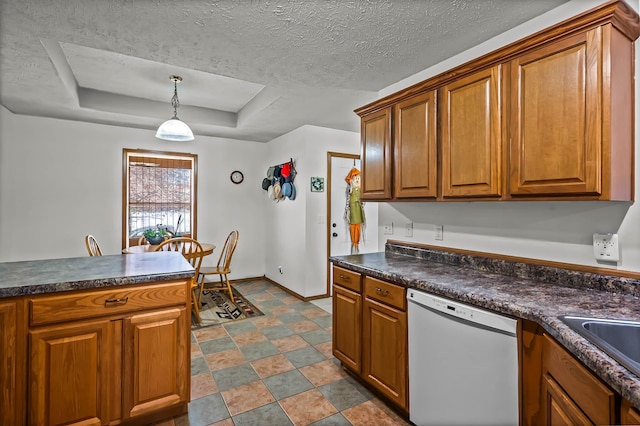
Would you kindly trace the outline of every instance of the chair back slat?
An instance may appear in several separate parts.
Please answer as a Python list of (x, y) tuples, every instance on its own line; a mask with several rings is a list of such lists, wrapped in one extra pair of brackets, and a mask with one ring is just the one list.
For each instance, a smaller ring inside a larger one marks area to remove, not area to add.
[(159, 244), (155, 251), (171, 251), (180, 252), (185, 258), (195, 269), (195, 276), (197, 277), (201, 266), (204, 255), (203, 249), (201, 245), (197, 240), (187, 237), (180, 237), (166, 240)]
[(218, 260), (217, 266), (225, 270), (229, 270), (233, 254), (235, 250), (238, 241), (239, 235), (239, 231), (235, 230), (228, 235), (226, 240), (222, 251)]
[(88, 252), (90, 256), (102, 256), (102, 254), (101, 250), (97, 241), (94, 237), (93, 235), (86, 235), (85, 238), (85, 244)]

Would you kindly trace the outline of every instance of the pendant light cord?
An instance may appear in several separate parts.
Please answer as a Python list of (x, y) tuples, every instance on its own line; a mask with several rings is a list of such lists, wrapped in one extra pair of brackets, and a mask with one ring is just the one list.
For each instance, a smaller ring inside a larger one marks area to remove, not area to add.
[(177, 114), (177, 110), (180, 105), (179, 102), (177, 91), (177, 79), (173, 78), (174, 84), (174, 94), (171, 100), (171, 103), (174, 109), (174, 114), (172, 118), (174, 119), (178, 119)]

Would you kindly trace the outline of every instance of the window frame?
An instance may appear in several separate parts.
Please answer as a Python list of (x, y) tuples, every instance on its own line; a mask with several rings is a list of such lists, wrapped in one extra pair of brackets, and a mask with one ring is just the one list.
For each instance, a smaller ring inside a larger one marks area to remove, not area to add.
[(191, 202), (192, 206), (191, 217), (191, 237), (197, 240), (197, 204), (198, 182), (198, 158), (197, 154), (139, 149), (124, 148), (122, 160), (122, 243), (122, 249), (129, 247), (129, 157), (143, 156), (159, 158), (176, 158), (192, 161), (192, 193)]

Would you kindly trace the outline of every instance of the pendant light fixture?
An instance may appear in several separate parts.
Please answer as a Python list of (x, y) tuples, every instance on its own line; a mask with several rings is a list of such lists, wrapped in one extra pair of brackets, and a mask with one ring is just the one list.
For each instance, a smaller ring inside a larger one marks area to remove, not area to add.
[(177, 91), (177, 83), (182, 82), (182, 77), (173, 75), (170, 75), (170, 80), (174, 82), (174, 94), (171, 100), (171, 103), (174, 109), (174, 113), (173, 117), (161, 124), (157, 131), (155, 136), (160, 139), (174, 141), (187, 141), (194, 140), (194, 136), (189, 126), (177, 117), (177, 108), (179, 107), (179, 103)]

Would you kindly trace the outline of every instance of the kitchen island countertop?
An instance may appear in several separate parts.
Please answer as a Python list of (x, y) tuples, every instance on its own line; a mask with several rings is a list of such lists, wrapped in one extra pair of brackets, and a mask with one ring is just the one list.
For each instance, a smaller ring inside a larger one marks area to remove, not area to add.
[(0, 263), (0, 298), (4, 298), (67, 291), (140, 284), (152, 282), (191, 278), (194, 274), (194, 269), (179, 252), (159, 252), (131, 255), (116, 255), (24, 261)]
[[(637, 294), (640, 284), (630, 280), (584, 273), (585, 288), (566, 286), (548, 279), (552, 276), (562, 281), (563, 277), (573, 284), (580, 281), (580, 274), (573, 271), (563, 271), (552, 268), (511, 265), (501, 260), (492, 265), (492, 260), (474, 256), (443, 254), (438, 251), (406, 248), (387, 243), (386, 252), (330, 257), (333, 264), (377, 278), (503, 314), (536, 322), (600, 377), (607, 384), (631, 402), (636, 408), (640, 408), (640, 378), (635, 375), (570, 328), (559, 319), (559, 315), (570, 315), (634, 320), (640, 322), (640, 299)], [(603, 291), (601, 287), (608, 288), (615, 291)], [(535, 277), (545, 277), (544, 281)]]

